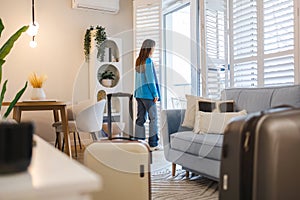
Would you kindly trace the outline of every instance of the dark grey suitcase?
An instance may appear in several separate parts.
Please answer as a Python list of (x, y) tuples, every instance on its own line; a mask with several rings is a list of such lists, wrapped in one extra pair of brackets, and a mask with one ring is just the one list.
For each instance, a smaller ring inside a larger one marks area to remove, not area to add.
[(300, 199), (300, 109), (284, 108), (276, 108), (242, 117), (235, 120), (228, 124), (225, 131), (224, 136), (219, 186), (220, 190), (219, 194), (220, 200), (293, 200)]

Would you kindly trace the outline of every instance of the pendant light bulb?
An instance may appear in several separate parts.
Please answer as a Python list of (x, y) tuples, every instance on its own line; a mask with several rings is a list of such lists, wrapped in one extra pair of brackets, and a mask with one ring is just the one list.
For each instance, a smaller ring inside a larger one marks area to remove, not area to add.
[(29, 36), (33, 36), (37, 35), (39, 27), (39, 24), (36, 22), (32, 23), (29, 25), (29, 27), (27, 31), (26, 31)]
[(32, 48), (36, 48), (37, 47), (37, 43), (34, 39), (34, 35), (31, 42), (30, 40), (29, 46)]

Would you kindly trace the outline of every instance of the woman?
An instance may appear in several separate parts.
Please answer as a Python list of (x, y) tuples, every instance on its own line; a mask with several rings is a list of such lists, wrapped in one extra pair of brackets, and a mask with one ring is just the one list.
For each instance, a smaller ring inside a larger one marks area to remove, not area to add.
[(149, 137), (148, 142), (151, 150), (159, 150), (158, 139), (157, 113), (156, 102), (160, 100), (160, 93), (159, 89), (156, 75), (153, 62), (151, 58), (154, 51), (155, 45), (155, 41), (150, 39), (146, 39), (143, 43), (138, 57), (136, 61), (135, 68), (135, 86), (134, 97), (136, 98), (138, 107), (136, 123), (135, 130), (135, 137), (139, 139), (145, 139), (145, 129), (144, 124), (146, 121), (148, 115), (150, 120), (149, 127)]

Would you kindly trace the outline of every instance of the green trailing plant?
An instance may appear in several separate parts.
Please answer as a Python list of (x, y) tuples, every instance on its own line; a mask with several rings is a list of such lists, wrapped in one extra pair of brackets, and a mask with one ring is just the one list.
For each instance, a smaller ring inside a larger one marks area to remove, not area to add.
[(84, 41), (84, 52), (86, 61), (90, 60), (89, 59), (91, 44), (91, 32), (93, 29), (93, 27), (90, 27), (90, 28), (86, 30)]
[[(2, 67), (5, 62), (5, 58), (10, 52), (14, 44), (18, 39), (21, 35), (21, 34), (27, 30), (29, 26), (23, 26), (23, 27), (16, 31), (4, 44), (1, 48), (0, 51), (0, 86), (1, 84), (2, 86), (1, 92), (0, 99), (0, 110), (1, 112), (2, 104), (7, 88), (8, 79), (7, 81), (6, 79), (2, 85)], [(25, 91), (27, 87), (27, 82), (26, 82), (24, 87), (16, 94), (13, 100), (9, 105), (7, 109), (2, 118), (5, 119), (7, 118), (10, 113), (17, 102), (21, 97)], [(4, 26), (2, 22), (2, 20), (0, 17), (0, 38), (3, 30), (4, 30)]]
[(107, 39), (106, 32), (105, 33), (105, 28), (101, 26), (97, 26), (96, 29), (97, 30), (95, 35), (96, 45), (96, 46), (98, 50), (97, 57), (102, 63), (104, 60), (104, 53), (105, 55), (104, 47), (102, 47), (103, 42)]
[(115, 79), (115, 75), (112, 71), (106, 70), (101, 74), (101, 80), (105, 79), (109, 79), (114, 80)]
[(105, 28), (101, 26), (96, 26), (95, 40), (98, 47), (100, 47), (101, 43), (107, 39), (106, 32), (105, 33)]
[(92, 36), (91, 34), (94, 29), (95, 31), (95, 35), (96, 46), (98, 50), (98, 56), (101, 50), (101, 55), (105, 56), (104, 55), (104, 49), (100, 48), (101, 45), (103, 41), (105, 41), (107, 38), (106, 34), (105, 29), (104, 27), (100, 26), (97, 25), (95, 29), (93, 26), (90, 26), (90, 28), (86, 30), (84, 41), (84, 46), (85, 60), (88, 61), (89, 61), (90, 52), (91, 46), (91, 40)]

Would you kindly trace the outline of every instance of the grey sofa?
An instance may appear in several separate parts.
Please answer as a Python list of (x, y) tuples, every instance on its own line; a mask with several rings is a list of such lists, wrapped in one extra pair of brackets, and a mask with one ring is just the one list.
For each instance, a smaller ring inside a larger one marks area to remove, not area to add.
[[(162, 137), (164, 146), (165, 159), (173, 163), (172, 173), (174, 176), (175, 172), (176, 164), (181, 166), (189, 172), (199, 174), (218, 181), (219, 177), (221, 153), (222, 150), (223, 134), (196, 134), (190, 129), (181, 126), (182, 122), (184, 118), (185, 110), (175, 110), (163, 110), (161, 114)], [(234, 100), (236, 112), (245, 109), (249, 113), (255, 112), (282, 105), (290, 105), (296, 107), (300, 107), (300, 85), (294, 85), (292, 86), (287, 86), (263, 88), (239, 88), (225, 89), (222, 93), (221, 100)]]

